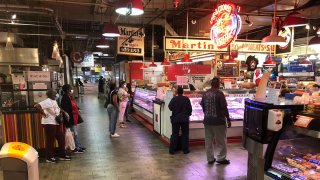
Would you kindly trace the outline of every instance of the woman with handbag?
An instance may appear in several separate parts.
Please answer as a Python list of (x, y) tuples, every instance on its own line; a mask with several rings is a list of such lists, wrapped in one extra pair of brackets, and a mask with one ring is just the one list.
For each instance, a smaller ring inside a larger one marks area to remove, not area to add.
[(76, 148), (73, 152), (76, 153), (83, 153), (85, 150), (84, 145), (83, 147), (79, 140), (77, 126), (79, 123), (79, 121), (81, 118), (79, 114), (79, 109), (77, 105), (75, 100), (72, 97), (72, 89), (70, 85), (68, 84), (66, 84), (62, 86), (63, 96), (62, 94), (61, 104), (61, 108), (68, 113), (70, 118), (68, 123), (66, 123), (66, 128), (70, 128), (70, 130), (74, 133), (74, 137)]
[(46, 162), (51, 163), (56, 163), (56, 159), (54, 157), (53, 153), (54, 143), (54, 139), (57, 139), (60, 152), (59, 156), (59, 160), (66, 161), (68, 161), (72, 159), (70, 157), (66, 155), (65, 148), (65, 144), (64, 127), (60, 127), (62, 126), (56, 121), (62, 118), (60, 118), (61, 113), (64, 113), (64, 111), (60, 109), (55, 99), (56, 99), (56, 91), (52, 89), (49, 89), (46, 94), (48, 98), (35, 105), (35, 109), (36, 108), (40, 111), (42, 115), (42, 119), (41, 124), (43, 125), (45, 134), (46, 150)]

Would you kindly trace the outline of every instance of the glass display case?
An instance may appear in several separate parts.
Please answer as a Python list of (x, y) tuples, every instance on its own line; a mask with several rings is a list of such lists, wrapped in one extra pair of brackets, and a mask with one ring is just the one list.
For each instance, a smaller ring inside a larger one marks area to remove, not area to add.
[(153, 100), (155, 100), (156, 96), (156, 90), (154, 89), (146, 89), (136, 88), (135, 91), (133, 100), (133, 104), (134, 104), (150, 112), (151, 113), (153, 113)]
[(202, 108), (200, 104), (202, 98), (199, 94), (200, 97), (189, 97), (192, 107), (192, 115), (190, 117), (190, 121), (203, 121), (204, 117), (204, 114)]
[(245, 98), (247, 98), (250, 96), (238, 97), (235, 95), (231, 94), (233, 95), (226, 95), (226, 100), (228, 105), (229, 115), (231, 119), (235, 121), (238, 120), (243, 120), (244, 116), (244, 104)]
[(267, 162), (266, 161), (267, 167), (266, 175), (275, 179), (319, 180), (320, 178), (320, 126), (320, 118), (308, 117), (303, 116), (303, 120), (300, 115), (298, 119), (294, 125), (287, 126), (272, 146), (272, 144), (268, 147), (266, 156)]

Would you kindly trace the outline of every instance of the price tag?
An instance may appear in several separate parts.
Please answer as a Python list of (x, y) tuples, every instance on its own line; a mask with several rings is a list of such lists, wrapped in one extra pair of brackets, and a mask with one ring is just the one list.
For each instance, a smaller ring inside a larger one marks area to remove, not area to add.
[(294, 124), (295, 126), (304, 127), (302, 128), (307, 128), (310, 123), (311, 123), (314, 118), (309, 117), (305, 116), (296, 116), (298, 117), (297, 120)]

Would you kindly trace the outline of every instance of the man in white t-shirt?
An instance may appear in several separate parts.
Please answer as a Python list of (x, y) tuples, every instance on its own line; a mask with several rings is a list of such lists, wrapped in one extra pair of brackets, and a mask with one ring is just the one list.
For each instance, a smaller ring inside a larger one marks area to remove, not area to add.
[(46, 149), (46, 162), (52, 163), (56, 163), (56, 159), (54, 157), (53, 153), (54, 143), (54, 139), (57, 139), (59, 147), (60, 152), (60, 156), (59, 160), (66, 161), (71, 160), (70, 156), (66, 156), (65, 149), (65, 142), (64, 131), (60, 125), (56, 122), (55, 117), (59, 115), (61, 111), (61, 113), (65, 113), (64, 111), (60, 109), (55, 99), (56, 97), (56, 91), (52, 89), (49, 89), (46, 94), (48, 98), (35, 105), (35, 109), (36, 108), (40, 111), (42, 115), (42, 119), (41, 124), (43, 125), (45, 133)]

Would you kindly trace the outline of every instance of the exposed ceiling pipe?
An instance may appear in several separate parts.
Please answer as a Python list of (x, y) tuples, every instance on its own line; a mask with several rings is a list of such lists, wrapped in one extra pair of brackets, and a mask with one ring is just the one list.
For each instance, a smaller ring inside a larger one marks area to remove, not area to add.
[(54, 24), (58, 31), (59, 31), (60, 35), (63, 35), (64, 33), (60, 24), (58, 20), (58, 18), (55, 14), (53, 9), (40, 7), (34, 7), (19, 5), (13, 5), (7, 4), (5, 5), (1, 4), (0, 7), (0, 11), (4, 11), (9, 12), (7, 11), (21, 12), (31, 14), (47, 14), (54, 17)]
[(113, 7), (113, 4), (111, 4), (107, 2), (103, 1), (100, 3), (95, 3), (85, 2), (73, 1), (69, 1), (53, 0), (40, 0), (40, 2), (49, 2), (60, 3), (71, 4), (84, 5), (88, 6), (103, 5)]
[[(41, 33), (15, 33), (13, 34), (24, 36), (41, 36), (56, 37), (60, 37), (60, 35), (49, 34)], [(85, 34), (78, 34), (66, 33), (65, 36), (89, 36)]]

